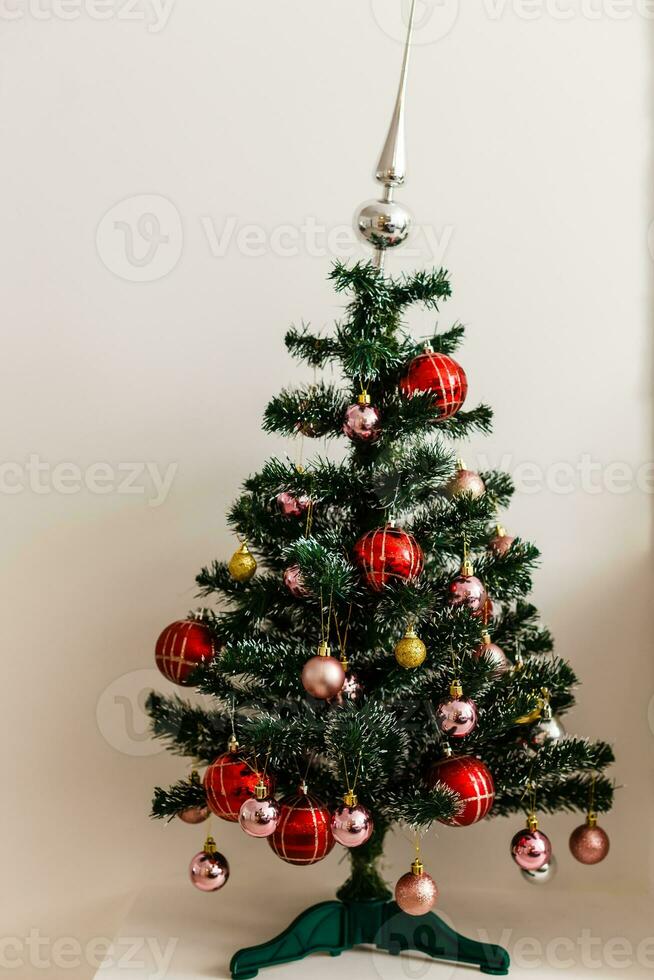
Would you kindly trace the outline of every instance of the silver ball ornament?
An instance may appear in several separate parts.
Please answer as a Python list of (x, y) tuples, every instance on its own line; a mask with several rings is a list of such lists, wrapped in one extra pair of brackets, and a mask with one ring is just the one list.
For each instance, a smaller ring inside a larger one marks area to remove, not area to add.
[(529, 730), (524, 740), (525, 749), (530, 756), (535, 756), (543, 746), (557, 742), (566, 735), (566, 731), (560, 719), (554, 715), (548, 702), (542, 709), (541, 717)]
[(411, 216), (404, 206), (392, 201), (375, 201), (368, 202), (361, 207), (356, 218), (355, 227), (360, 237), (378, 249), (383, 250), (401, 245), (407, 238), (411, 223)]
[(548, 863), (537, 869), (533, 870), (521, 869), (521, 875), (524, 880), (533, 885), (544, 885), (551, 881), (556, 875), (558, 868), (556, 858), (552, 855)]

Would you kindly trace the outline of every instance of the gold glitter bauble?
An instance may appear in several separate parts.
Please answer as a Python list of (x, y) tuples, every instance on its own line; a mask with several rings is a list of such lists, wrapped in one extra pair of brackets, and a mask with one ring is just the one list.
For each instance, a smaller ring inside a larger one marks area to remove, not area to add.
[(425, 644), (417, 636), (413, 628), (408, 628), (404, 636), (397, 644), (394, 651), (396, 659), (399, 665), (407, 669), (411, 669), (419, 667), (425, 660), (427, 652)]
[(232, 578), (238, 582), (243, 583), (248, 581), (252, 578), (256, 571), (257, 565), (256, 561), (250, 552), (246, 543), (243, 543), (231, 558), (228, 566), (228, 570)]

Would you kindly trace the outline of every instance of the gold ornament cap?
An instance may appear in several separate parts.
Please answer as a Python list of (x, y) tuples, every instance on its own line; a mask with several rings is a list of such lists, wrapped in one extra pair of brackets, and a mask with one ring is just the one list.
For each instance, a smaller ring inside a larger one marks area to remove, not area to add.
[(496, 526), (496, 536), (499, 537), (506, 537), (507, 533), (505, 527), (498, 523)]
[(203, 848), (204, 853), (211, 854), (216, 854), (217, 850), (215, 839), (210, 835), (206, 839)]
[(421, 876), (424, 872), (424, 866), (422, 862), (418, 857), (411, 863), (411, 871), (413, 875), (417, 876)]
[(255, 798), (257, 801), (261, 801), (265, 799), (268, 795), (268, 791), (267, 787), (262, 778), (259, 783), (255, 786), (254, 791)]
[(452, 682), (450, 686), (450, 696), (455, 699), (460, 699), (463, 695), (463, 689), (462, 684), (460, 679), (456, 678)]
[(598, 813), (592, 810), (588, 812), (586, 820), (586, 824), (588, 828), (593, 829), (597, 827), (598, 823)]
[(528, 814), (527, 823), (527, 828), (532, 832), (538, 831), (538, 820), (535, 814)]
[(317, 651), (317, 655), (321, 657), (327, 657), (331, 655), (331, 647), (327, 641), (321, 641), (318, 646)]
[(362, 406), (366, 406), (371, 404), (371, 398), (367, 391), (363, 390), (358, 397), (358, 404)]
[(355, 792), (349, 789), (343, 797), (343, 802), (347, 807), (352, 808), (356, 807), (358, 804), (358, 798)]
[(456, 459), (456, 467), (457, 471), (462, 472), (460, 471), (465, 471), (467, 468), (465, 461), (460, 457)]
[(460, 574), (465, 577), (470, 577), (474, 575), (474, 568), (472, 563), (469, 558), (465, 558), (462, 563), (460, 571)]
[(482, 632), (482, 643), (486, 646), (490, 646), (492, 642), (490, 634), (487, 629)]
[(227, 747), (229, 753), (234, 754), (238, 752), (240, 745), (235, 735), (231, 734), (228, 740)]

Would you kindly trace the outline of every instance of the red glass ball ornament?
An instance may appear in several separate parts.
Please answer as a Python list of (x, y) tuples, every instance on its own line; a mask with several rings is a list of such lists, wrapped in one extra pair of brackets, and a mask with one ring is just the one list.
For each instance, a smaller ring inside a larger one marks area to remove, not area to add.
[(455, 738), (463, 738), (476, 729), (478, 718), (478, 712), (476, 704), (472, 699), (460, 697), (461, 698), (452, 698), (442, 702), (437, 709), (437, 723), (440, 729), (445, 735)]
[(363, 401), (349, 406), (346, 411), (342, 428), (345, 435), (353, 441), (372, 443), (376, 442), (382, 434), (380, 411), (368, 402)]
[(549, 838), (537, 829), (537, 823), (534, 829), (526, 828), (517, 832), (511, 842), (511, 855), (518, 866), (524, 871), (537, 871), (549, 863), (552, 855), (552, 847)]
[(473, 574), (470, 566), (464, 566), (461, 573), (451, 582), (448, 591), (448, 600), (450, 605), (456, 608), (465, 607), (475, 616), (482, 617), (488, 597), (484, 586), (480, 579)]
[(427, 351), (411, 361), (404, 376), (400, 382), (400, 390), (406, 397), (421, 393), (432, 393), (434, 397), (434, 406), (438, 412), (435, 422), (447, 419), (454, 415), (463, 405), (467, 394), (468, 386), (466, 375), (462, 367), (448, 355)]
[(499, 558), (507, 553), (514, 541), (515, 537), (508, 535), (503, 527), (498, 525), (496, 534), (488, 543), (487, 549)]
[(365, 533), (354, 546), (353, 557), (368, 587), (375, 591), (380, 591), (392, 581), (408, 582), (419, 576), (424, 566), (424, 557), (421, 547), (412, 535), (400, 529), (389, 525)]
[(276, 500), (280, 513), (285, 517), (301, 517), (308, 509), (310, 502), (310, 498), (306, 495), (296, 496), (284, 490), (277, 495)]
[(407, 914), (417, 916), (423, 915), (432, 910), (437, 902), (439, 893), (434, 879), (425, 872), (421, 862), (417, 860), (412, 864), (412, 870), (401, 877), (397, 882), (395, 888), (395, 901), (399, 908)]
[(320, 700), (329, 700), (337, 696), (342, 690), (345, 680), (345, 671), (340, 661), (329, 655), (327, 644), (321, 644), (318, 655), (310, 658), (305, 664), (302, 671), (301, 678), (304, 689), (313, 697)]
[(427, 778), (428, 786), (433, 789), (440, 782), (461, 796), (462, 805), (460, 812), (451, 819), (443, 822), (453, 826), (468, 826), (485, 818), (492, 808), (495, 796), (495, 787), (491, 772), (481, 760), (471, 756), (453, 756), (439, 760), (432, 765)]
[[(222, 819), (232, 822), (238, 822), (241, 805), (244, 800), (254, 796), (257, 784), (262, 780), (262, 776), (256, 772), (252, 768), (237, 751), (229, 751), (216, 759), (205, 771), (203, 782), (208, 805), (212, 812)], [(274, 778), (267, 774), (263, 781), (270, 796), (274, 788)]]
[(294, 865), (311, 865), (324, 859), (334, 847), (335, 841), (330, 828), (331, 818), (328, 808), (319, 800), (308, 792), (307, 788), (303, 784), (296, 794), (290, 795), (281, 801), (280, 817), (274, 833), (268, 838), (269, 846), (282, 860)]
[(604, 860), (609, 852), (610, 846), (609, 838), (605, 831), (597, 825), (596, 818), (592, 813), (586, 823), (577, 828), (572, 832), (569, 842), (570, 851), (575, 859), (584, 865), (594, 865)]
[(193, 885), (200, 890), (206, 892), (212, 892), (221, 889), (227, 882), (230, 872), (229, 864), (226, 858), (216, 850), (213, 838), (208, 837), (203, 851), (197, 853), (192, 859), (189, 866), (189, 876)]
[(166, 627), (157, 640), (155, 650), (155, 659), (157, 667), (169, 681), (182, 686), (188, 686), (193, 672), (202, 664), (211, 661), (216, 654), (217, 649), (209, 628), (203, 623), (191, 620), (175, 622)]
[(508, 672), (512, 667), (505, 653), (497, 644), (493, 643), (489, 633), (485, 631), (482, 635), (482, 642), (477, 647), (474, 652), (476, 659), (485, 656), (490, 657), (494, 669), (494, 673), (498, 676)]
[(293, 565), (286, 569), (283, 575), (284, 584), (294, 598), (306, 598), (309, 594), (309, 590), (306, 588), (301, 570), (298, 565)]

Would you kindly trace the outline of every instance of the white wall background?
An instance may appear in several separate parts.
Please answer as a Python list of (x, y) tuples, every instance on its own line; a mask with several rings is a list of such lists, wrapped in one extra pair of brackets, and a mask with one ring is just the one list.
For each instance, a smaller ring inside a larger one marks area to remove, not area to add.
[[(287, 445), (260, 432), (260, 417), (270, 394), (299, 377), (281, 342), (287, 325), (302, 318), (327, 326), (342, 308), (326, 281), (332, 253), (300, 230), (308, 220), (328, 229), (349, 225), (356, 206), (375, 192), (370, 173), (389, 118), (401, 57), (399, 0), (249, 3), (173, 2), (162, 11), (149, 0), (132, 12), (119, 0), (109, 7), (4, 0), (0, 49), (0, 295), (4, 340), (0, 371), (3, 644), (6, 670), (3, 738), (5, 931), (19, 937), (35, 926), (56, 935), (106, 934), (125, 896), (147, 883), (182, 875), (201, 834), (176, 822), (165, 829), (146, 820), (152, 785), (176, 780), (184, 765), (140, 740), (138, 697), (153, 679), (153, 643), (161, 627), (194, 605), (194, 576), (203, 563), (234, 550), (223, 516), (242, 479)], [(494, 435), (465, 449), (513, 469), (530, 461), (545, 475), (535, 490), (517, 497), (506, 523), (543, 549), (534, 598), (584, 682), (569, 728), (616, 744), (618, 806), (604, 822), (614, 842), (610, 861), (591, 872), (573, 863), (566, 850), (574, 815), (547, 821), (561, 860), (557, 889), (646, 890), (651, 876), (652, 731), (651, 498), (635, 475), (651, 457), (651, 171), (650, 148), (652, 20), (642, 5), (612, 2), (543, 4), (446, 1), (421, 7), (410, 84), (408, 131), (411, 174), (400, 196), (428, 232), (413, 237), (414, 254), (392, 257), (395, 270), (442, 261), (453, 271), (454, 298), (442, 312), (443, 325), (460, 316), (470, 327), (463, 359), (471, 382), (470, 402), (489, 401), (497, 411)], [(516, 820), (460, 831), (438, 830), (426, 843), (429, 866), (442, 886), (505, 887), (526, 901), (506, 850)], [(125, 493), (106, 470), (107, 493), (76, 487), (77, 474), (97, 463), (176, 466), (171, 490), (159, 507), (150, 480), (137, 479), (142, 493)], [(240, 873), (274, 875), (281, 884), (300, 873), (247, 842), (236, 827), (220, 826), (221, 844)], [(136, 263), (129, 263), (118, 221), (132, 222), (146, 209), (157, 215), (164, 241), (150, 263), (145, 239), (135, 237)], [(333, 858), (306, 873), (307, 900), (327, 896), (345, 872)], [(410, 848), (400, 832), (388, 855), (390, 880), (407, 864)], [(251, 224), (265, 234), (259, 257), (238, 243), (236, 231)], [(283, 255), (269, 236), (283, 225), (296, 230), (295, 254)], [(599, 492), (589, 492), (576, 468), (588, 455)]]

